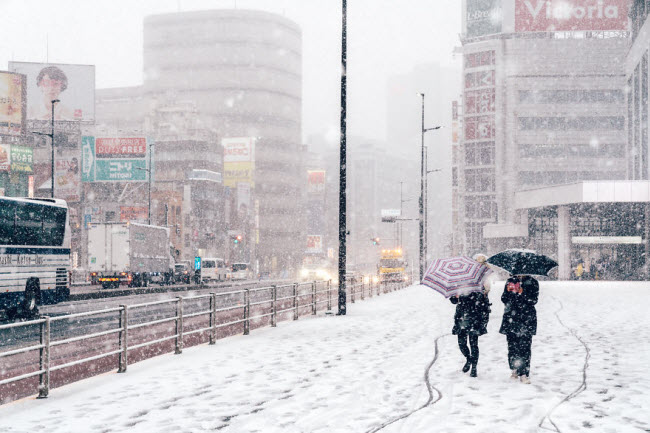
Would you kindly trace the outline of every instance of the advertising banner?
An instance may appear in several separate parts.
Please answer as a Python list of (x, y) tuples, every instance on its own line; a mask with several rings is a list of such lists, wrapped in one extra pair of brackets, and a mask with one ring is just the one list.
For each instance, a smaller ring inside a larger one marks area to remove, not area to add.
[(86, 182), (140, 182), (148, 180), (148, 153), (151, 148), (149, 140), (143, 137), (124, 137), (99, 138), (84, 136), (82, 140), (82, 154), (81, 181)]
[(477, 140), (494, 138), (495, 134), (495, 123), (494, 116), (483, 116), (475, 118), (468, 118), (465, 122), (465, 140)]
[(254, 147), (255, 139), (252, 137), (238, 137), (234, 138), (226, 138), (222, 139), (222, 144), (224, 152), (224, 186), (232, 188), (236, 188), (238, 183), (247, 183), (254, 188), (254, 163), (255, 159), (254, 155), (255, 151)]
[(20, 135), (25, 131), (26, 109), (26, 79), (25, 75), (0, 71), (0, 134), (16, 135)]
[(6, 145), (0, 144), (0, 172), (9, 172), (11, 167), (11, 145)]
[(146, 223), (148, 220), (148, 207), (120, 206), (120, 222), (137, 222)]
[(501, 0), (467, 0), (466, 33), (466, 37), (471, 38), (478, 37), (490, 34), (500, 33), (502, 28), (503, 13), (502, 12)]
[(619, 31), (628, 29), (628, 16), (629, 2), (625, 0), (515, 0), (515, 32), (541, 32), (564, 31)]
[(15, 173), (17, 172), (26, 173), (33, 173), (33, 149), (25, 147), (17, 146), (11, 146), (11, 171)]
[(491, 113), (495, 112), (495, 97), (496, 93), (494, 88), (489, 89), (485, 89), (465, 92), (465, 115)]
[(308, 193), (312, 194), (316, 194), (324, 192), (325, 188), (326, 172), (325, 170), (308, 170)]
[(307, 245), (306, 252), (309, 253), (317, 253), (322, 252), (323, 246), (322, 240), (322, 236), (320, 235), (308, 235), (307, 238)]
[(67, 152), (62, 156), (55, 157), (55, 197), (66, 200), (68, 202), (79, 202), (81, 191), (81, 175), (79, 165), (78, 151), (76, 152)]
[(13, 72), (24, 74), (27, 78), (27, 118), (37, 120), (51, 120), (52, 100), (59, 99), (59, 103), (55, 104), (54, 119), (60, 121), (93, 121), (95, 115), (94, 111), (95, 101), (95, 66), (89, 65), (52, 64), (22, 62), (9, 62), (9, 69)]
[(240, 220), (248, 216), (251, 204), (251, 191), (250, 184), (242, 182), (237, 184), (237, 194), (236, 198), (237, 202), (237, 208)]

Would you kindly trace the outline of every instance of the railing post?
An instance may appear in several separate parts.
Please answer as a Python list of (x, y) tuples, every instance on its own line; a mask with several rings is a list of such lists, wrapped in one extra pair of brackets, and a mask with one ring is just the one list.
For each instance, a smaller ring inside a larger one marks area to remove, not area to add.
[(332, 302), (331, 295), (331, 280), (328, 280), (327, 285), (327, 300), (328, 298), (327, 309), (329, 311), (331, 311), (332, 307), (332, 305), (331, 300)]
[(177, 297), (177, 306), (176, 329), (176, 341), (175, 354), (181, 354), (183, 349), (183, 297)]
[(39, 375), (39, 393), (38, 398), (47, 398), (49, 393), (50, 383), (50, 319), (48, 316), (44, 316), (45, 323), (44, 321), (40, 327), (40, 342), (43, 347), (39, 351), (40, 358), (39, 365), (39, 370), (45, 371)]
[(216, 303), (217, 305), (216, 298), (216, 293), (210, 293), (211, 297), (210, 298), (210, 307), (211, 311), (210, 316), (210, 328), (211, 328), (209, 344), (213, 346), (216, 342)]
[(120, 345), (121, 352), (119, 358), (119, 364), (118, 373), (122, 373), (126, 372), (128, 363), (128, 305), (120, 305), (120, 331), (119, 335)]
[(298, 320), (298, 301), (297, 297), (298, 293), (298, 283), (294, 283), (293, 288), (293, 302), (294, 316), (293, 320)]
[(272, 307), (271, 324), (272, 328), (277, 326), (277, 304), (276, 306), (277, 298), (277, 286), (273, 285), (271, 291), (272, 289), (272, 303), (271, 307)]
[(245, 295), (244, 293), (245, 298), (244, 315), (245, 322), (244, 320), (244, 335), (249, 335), (250, 331), (250, 319), (249, 321), (250, 313), (250, 289), (245, 289)]
[(316, 281), (312, 282), (311, 305), (312, 303), (312, 315), (316, 315), (317, 314), (316, 309)]

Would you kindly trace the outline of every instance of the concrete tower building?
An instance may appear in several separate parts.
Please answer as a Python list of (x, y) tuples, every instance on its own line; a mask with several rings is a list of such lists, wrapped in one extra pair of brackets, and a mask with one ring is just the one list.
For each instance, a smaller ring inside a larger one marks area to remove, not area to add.
[[(146, 17), (144, 24), (144, 75), (143, 98), (154, 103), (169, 100), (193, 102), (205, 127), (214, 131), (221, 137), (255, 137), (255, 198), (259, 203), (259, 236), (255, 234), (243, 242), (255, 243), (260, 269), (270, 272), (295, 269), (299, 261), (303, 235), (299, 226), (286, 223), (298, 219), (299, 207), (302, 89), (302, 34), (298, 25), (282, 16), (265, 12), (245, 10), (214, 10), (168, 14)], [(213, 152), (221, 152), (221, 147), (215, 144)]]

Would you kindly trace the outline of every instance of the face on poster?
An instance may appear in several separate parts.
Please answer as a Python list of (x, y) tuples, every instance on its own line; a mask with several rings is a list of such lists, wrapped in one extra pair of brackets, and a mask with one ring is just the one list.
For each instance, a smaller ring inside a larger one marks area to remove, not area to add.
[(61, 101), (54, 104), (54, 120), (61, 121), (94, 121), (95, 67), (91, 65), (50, 64), (22, 62), (9, 62), (9, 70), (26, 75), (27, 101), (27, 120), (52, 120), (52, 100)]

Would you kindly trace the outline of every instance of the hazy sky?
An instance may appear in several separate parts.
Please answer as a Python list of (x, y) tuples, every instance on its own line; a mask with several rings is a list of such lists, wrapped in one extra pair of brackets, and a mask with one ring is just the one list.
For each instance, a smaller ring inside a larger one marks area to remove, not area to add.
[[(98, 88), (138, 85), (142, 83), (142, 25), (144, 17), (151, 14), (188, 10), (231, 8), (261, 9), (283, 14), (299, 23), (303, 31), (303, 130), (305, 135), (320, 132), (337, 132), (339, 111), (341, 0), (42, 0), (0, 0), (0, 26), (3, 36), (0, 41), (0, 69), (6, 70), (8, 61), (44, 62), (90, 64), (96, 65), (96, 83)], [(417, 64), (436, 62), (447, 66), (453, 63), (452, 50), (457, 45), (460, 28), (460, 0), (348, 0), (348, 30), (349, 130), (351, 134), (381, 139), (385, 138), (385, 106), (386, 80), (388, 76), (409, 71)]]

